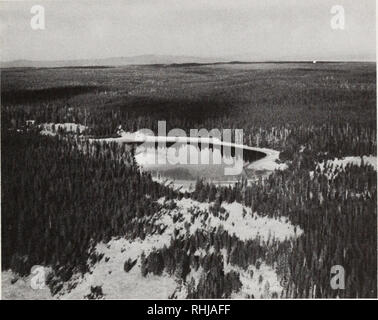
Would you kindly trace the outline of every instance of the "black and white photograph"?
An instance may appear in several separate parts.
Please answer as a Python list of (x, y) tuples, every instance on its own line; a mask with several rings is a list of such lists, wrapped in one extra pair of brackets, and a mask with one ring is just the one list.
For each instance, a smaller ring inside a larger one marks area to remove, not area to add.
[[(1, 156), (1, 300), (151, 300), (149, 307), (142, 311), (145, 316), (162, 315), (169, 317), (227, 315), (234, 300), (306, 299), (377, 299), (377, 151), (376, 0), (51, 0), (0, 0)], [(161, 306), (162, 300), (193, 300), (190, 309)], [(204, 299), (222, 299), (221, 305), (206, 308), (196, 305)]]

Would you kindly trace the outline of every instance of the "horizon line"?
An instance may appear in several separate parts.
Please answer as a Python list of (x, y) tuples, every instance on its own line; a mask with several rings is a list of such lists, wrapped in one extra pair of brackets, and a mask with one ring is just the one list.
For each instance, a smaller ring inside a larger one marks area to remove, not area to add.
[[(207, 61), (201, 62), (197, 61), (177, 62), (171, 61), (173, 62), (165, 63), (160, 62), (154, 63), (131, 63), (128, 65), (170, 65), (175, 64), (179, 65), (188, 64), (210, 64), (243, 63), (247, 64), (260, 63), (328, 63), (342, 63), (355, 62), (376, 63), (378, 59), (282, 59), (256, 60), (222, 59), (216, 60), (216, 58), (202, 58), (205, 59), (214, 59), (214, 61)], [(5, 64), (24, 61), (25, 62), (43, 63), (66, 62), (90, 61), (96, 60), (101, 61), (101, 60), (122, 59), (132, 58), (146, 56), (150, 56), (150, 54), (142, 54), (144, 55), (128, 56), (111, 57), (103, 58), (90, 58), (68, 59), (43, 60), (27, 59), (0, 60), (0, 64)], [(178, 57), (190, 57), (188, 56), (175, 56)], [(195, 57), (193, 58), (201, 59), (201, 57)], [(157, 56), (165, 56), (163, 55), (154, 55)], [(92, 65), (84, 65), (89, 67)], [(115, 63), (114, 66), (118, 66)], [(69, 65), (65, 66), (69, 68)]]

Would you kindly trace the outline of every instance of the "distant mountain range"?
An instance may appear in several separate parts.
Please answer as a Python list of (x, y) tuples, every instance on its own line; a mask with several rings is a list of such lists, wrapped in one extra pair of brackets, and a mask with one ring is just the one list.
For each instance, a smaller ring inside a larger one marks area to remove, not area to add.
[(64, 67), (87, 66), (114, 66), (137, 65), (162, 64), (168, 64), (199, 63), (210, 63), (219, 62), (220, 58), (205, 58), (189, 56), (158, 55), (138, 55), (140, 56), (122, 57), (117, 57), (98, 59), (61, 60), (52, 60), (48, 61), (38, 60), (18, 60), (3, 62), (1, 62), (1, 67), (4, 68), (31, 67), (37, 68), (50, 67)]
[[(17, 60), (1, 62), (1, 68), (16, 68), (20, 67), (27, 68), (43, 68), (66, 67), (89, 67), (112, 66), (141, 65), (149, 65), (160, 64), (164, 65), (179, 64), (192, 64), (223, 63), (237, 63), (260, 62), (298, 62), (313, 61), (312, 57), (307, 57), (304, 59), (297, 59), (297, 57), (285, 57), (278, 60), (271, 57), (265, 56), (265, 60), (261, 55), (253, 54), (246, 54), (237, 56), (220, 58), (208, 58), (192, 56), (160, 55), (142, 55), (126, 57), (116, 57), (97, 59), (60, 60)], [(369, 57), (369, 59), (349, 55), (338, 59), (338, 61), (375, 61), (375, 57)], [(326, 59), (326, 57), (318, 57), (318, 61), (333, 61), (330, 59)]]

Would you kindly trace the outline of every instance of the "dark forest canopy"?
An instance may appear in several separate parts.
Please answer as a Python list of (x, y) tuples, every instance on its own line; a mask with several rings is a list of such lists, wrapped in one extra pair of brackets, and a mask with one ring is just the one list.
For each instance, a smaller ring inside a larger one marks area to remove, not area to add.
[[(34, 264), (52, 265), (56, 277), (50, 282), (53, 294), (76, 272), (84, 272), (100, 258), (92, 250), (95, 244), (119, 236), (133, 239), (157, 232), (146, 221), (162, 208), (155, 200), (164, 197), (171, 199), (190, 197), (201, 202), (241, 202), (262, 216), (285, 217), (305, 232), (297, 240), (263, 245), (257, 241), (241, 241), (226, 232), (215, 231), (211, 234), (197, 233), (191, 237), (174, 239), (170, 246), (153, 252), (142, 259), (142, 274), (160, 274), (165, 271), (185, 281), (189, 268), (212, 271), (195, 287), (190, 287), (189, 298), (226, 298), (241, 287), (238, 273), (224, 273), (220, 250), (226, 249), (233, 264), (244, 269), (261, 259), (275, 268), (280, 278), (285, 279), (284, 297), (376, 297), (377, 268), (376, 235), (377, 204), (376, 171), (369, 165), (349, 165), (332, 179), (315, 167), (319, 161), (350, 156), (376, 155), (376, 99), (375, 69), (369, 64), (334, 64), (307, 66), (301, 63), (300, 67), (261, 68), (204, 66), (169, 67), (163, 70), (155, 66), (100, 69), (49, 69), (5, 71), (1, 81), (7, 95), (2, 107), (2, 267), (26, 275)], [(146, 128), (156, 129), (157, 120), (166, 120), (170, 128), (240, 128), (244, 130), (244, 141), (247, 145), (273, 148), (281, 151), (280, 159), (289, 163), (288, 170), (275, 172), (263, 181), (259, 180), (248, 186), (243, 182), (230, 187), (218, 187), (198, 181), (193, 194), (179, 194), (154, 182), (148, 174), (141, 172), (135, 163), (132, 152), (123, 146), (79, 143), (74, 134), (47, 138), (25, 128), (25, 121), (32, 119), (39, 123), (51, 122), (58, 123), (71, 122), (89, 125), (88, 134), (97, 136), (112, 135), (119, 125), (130, 131)], [(331, 265), (344, 265), (347, 274), (345, 291), (333, 291), (328, 284)], [(205, 259), (197, 260), (192, 253), (199, 248), (207, 249), (210, 245), (217, 249)], [(221, 206), (215, 206), (208, 214), (221, 215)], [(59, 95), (51, 94), (51, 88), (59, 88)], [(89, 83), (88, 90), (79, 87)]]

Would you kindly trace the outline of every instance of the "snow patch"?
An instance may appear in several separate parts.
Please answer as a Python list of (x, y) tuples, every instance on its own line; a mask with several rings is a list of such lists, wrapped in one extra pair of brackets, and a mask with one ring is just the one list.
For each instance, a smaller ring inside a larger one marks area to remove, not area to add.
[(240, 280), (242, 284), (241, 289), (237, 292), (232, 293), (231, 298), (234, 299), (244, 299), (253, 297), (256, 298), (272, 298), (275, 293), (278, 298), (282, 295), (281, 294), (284, 289), (281, 285), (277, 274), (273, 268), (269, 266), (262, 262), (258, 269), (255, 265), (250, 265), (247, 270), (244, 270), (239, 267), (235, 266), (228, 265), (227, 270), (233, 270), (239, 273)]
[[(223, 257), (223, 269), (225, 274), (226, 274), (232, 271), (237, 272), (242, 286), (238, 292), (232, 292), (230, 299), (237, 299), (264, 298), (280, 297), (284, 289), (277, 274), (273, 268), (260, 261), (259, 266), (253, 265), (249, 265), (247, 269), (245, 270), (228, 262), (227, 249), (222, 249), (220, 252)], [(188, 294), (188, 285), (194, 285), (196, 288), (202, 276), (205, 276), (203, 268), (199, 266), (198, 270), (191, 270), (186, 279), (186, 283), (176, 289), (174, 296), (177, 298), (185, 298)], [(213, 253), (215, 248), (211, 247), (208, 251), (201, 249), (196, 251), (195, 255), (204, 256)]]
[(1, 299), (6, 300), (43, 300), (54, 299), (50, 292), (49, 288), (46, 286), (40, 289), (33, 289), (31, 286), (31, 278), (34, 276), (30, 274), (30, 275), (26, 277), (20, 277), (10, 270), (2, 271), (1, 276)]
[[(173, 295), (178, 298), (185, 298), (187, 294), (186, 285), (176, 278), (165, 273), (160, 276), (149, 274), (144, 278), (141, 273), (141, 256), (143, 252), (147, 258), (151, 252), (170, 245), (171, 239), (175, 236), (188, 236), (194, 234), (198, 230), (214, 232), (216, 228), (222, 228), (231, 234), (235, 234), (239, 239), (244, 241), (250, 239), (259, 238), (266, 241), (274, 237), (280, 240), (299, 236), (303, 231), (293, 226), (287, 219), (272, 219), (251, 213), (251, 209), (235, 202), (231, 204), (223, 203), (222, 205), (228, 214), (228, 218), (223, 220), (207, 212), (211, 204), (199, 202), (191, 199), (171, 200), (167, 202), (165, 198), (161, 198), (157, 202), (169, 205), (172, 200), (175, 205), (174, 209), (163, 208), (153, 216), (153, 223), (165, 232), (159, 235), (149, 235), (143, 240), (138, 238), (132, 241), (124, 238), (114, 239), (107, 243), (98, 243), (95, 248), (96, 253), (104, 255), (102, 259), (90, 268), (90, 272), (76, 279), (76, 287), (70, 291), (67, 289), (69, 284), (66, 284), (59, 297), (63, 299), (81, 299), (90, 293), (91, 286), (101, 286), (105, 299), (165, 299)], [(245, 271), (233, 266), (227, 265), (225, 271), (234, 270), (240, 272), (243, 285), (240, 295), (244, 297), (252, 293), (255, 297), (259, 297), (261, 282), (257, 287), (257, 283), (260, 273), (269, 281), (271, 290), (279, 291), (274, 270), (263, 264), (259, 271), (254, 269), (257, 275), (251, 279), (250, 274), (252, 269)], [(197, 285), (202, 274), (202, 269), (200, 268), (196, 271), (191, 270), (187, 278), (187, 284), (193, 278)], [(133, 261), (137, 260), (135, 266), (126, 273), (124, 269), (124, 263), (129, 260)], [(195, 254), (199, 255), (208, 254), (203, 249), (198, 249)]]
[[(59, 298), (64, 299), (82, 299), (90, 293), (91, 286), (101, 286), (103, 293), (105, 299), (167, 299), (172, 292), (176, 289), (177, 284), (174, 278), (165, 273), (161, 276), (149, 274), (144, 278), (141, 273), (141, 261), (140, 257), (144, 251), (146, 256), (154, 250), (160, 249), (165, 245), (169, 246), (170, 240), (170, 235), (165, 233), (161, 235), (148, 236), (144, 240), (138, 239), (131, 241), (123, 238), (119, 239), (113, 239), (106, 244), (102, 243), (97, 244), (95, 249), (98, 254), (104, 254), (104, 257), (92, 267), (88, 273), (78, 280), (76, 287), (69, 292), (64, 289)], [(124, 269), (124, 263), (130, 259), (133, 260), (137, 259), (137, 263), (132, 269), (127, 272)]]
[[(348, 165), (353, 165), (360, 166), (363, 164), (371, 166), (375, 170), (377, 170), (377, 156), (364, 156), (360, 157), (356, 156), (349, 156), (342, 158), (337, 158), (333, 160), (327, 160), (319, 163), (316, 167), (315, 171), (319, 171), (324, 174), (330, 179), (335, 178), (340, 171), (344, 171)], [(312, 178), (314, 175), (314, 171), (310, 171), (310, 177)]]
[(227, 263), (227, 251), (224, 249), (221, 250), (223, 256), (224, 268), (225, 273), (232, 271), (239, 273), (239, 277), (242, 284), (241, 289), (237, 292), (232, 292), (231, 298), (236, 299), (244, 299), (253, 297), (256, 298), (272, 298), (274, 292), (279, 298), (284, 288), (281, 285), (277, 274), (273, 268), (260, 261), (259, 268), (255, 265), (249, 265), (247, 269), (245, 270), (237, 266)]
[(377, 169), (377, 157), (375, 156), (365, 156), (361, 157), (353, 156), (348, 156), (350, 157), (345, 157), (340, 159), (338, 158), (319, 163), (318, 167), (322, 170), (323, 170), (327, 167), (331, 167), (335, 168), (336, 167), (343, 168), (343, 169), (348, 165), (354, 165), (361, 166), (363, 162), (364, 164), (372, 166), (376, 171)]
[(42, 129), (40, 133), (40, 134), (45, 135), (55, 136), (58, 132), (60, 130), (62, 130), (67, 133), (82, 133), (89, 128), (85, 126), (80, 124), (72, 123), (43, 123), (45, 124), (40, 124), (38, 127)]
[[(190, 199), (184, 198), (180, 200), (173, 200), (177, 207), (172, 210), (161, 210), (159, 219), (155, 222), (169, 228), (178, 230), (180, 235), (184, 235), (189, 232), (190, 235), (195, 234), (197, 230), (211, 231), (218, 228), (222, 228), (231, 235), (234, 235), (243, 241), (259, 238), (264, 241), (275, 238), (281, 241), (299, 236), (304, 232), (298, 227), (296, 227), (289, 222), (287, 218), (282, 218), (273, 219), (268, 217), (264, 217), (252, 212), (251, 208), (244, 206), (240, 203), (234, 202), (230, 204), (223, 201), (221, 206), (227, 211), (223, 216), (229, 216), (224, 219), (205, 213), (212, 204), (203, 203)], [(204, 212), (196, 217), (192, 213), (196, 211)], [(164, 203), (166, 198), (161, 198), (158, 202)], [(180, 216), (177, 222), (172, 222)]]

